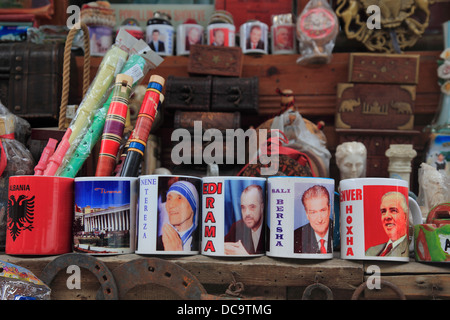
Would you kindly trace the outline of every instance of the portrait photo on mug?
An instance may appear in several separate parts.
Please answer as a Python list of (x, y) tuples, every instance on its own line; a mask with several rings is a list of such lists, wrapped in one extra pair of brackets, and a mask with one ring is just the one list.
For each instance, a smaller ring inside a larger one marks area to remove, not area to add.
[(248, 22), (240, 26), (241, 47), (244, 53), (249, 53), (253, 52), (260, 53), (267, 53), (268, 43), (268, 34), (267, 36), (268, 29), (267, 25), (263, 23), (259, 22)]
[(229, 46), (229, 35), (230, 37), (229, 30), (226, 28), (211, 28), (209, 31), (209, 40), (210, 38), (209, 44), (215, 46)]
[(168, 25), (149, 25), (146, 30), (146, 41), (150, 48), (154, 51), (160, 55), (172, 55), (173, 51), (173, 33), (174, 35), (173, 27)]
[(201, 180), (185, 177), (174, 177), (176, 176), (165, 179), (161, 176), (158, 180), (158, 206), (156, 251), (182, 251), (186, 252), (193, 251), (199, 251), (199, 213), (201, 209), (201, 198), (199, 197), (201, 188)]
[(363, 187), (364, 224), (365, 244), (365, 256), (388, 257), (408, 257), (409, 252), (408, 247), (409, 214), (408, 199), (408, 188), (400, 186), (389, 186), (367, 185)]
[(245, 255), (264, 254), (265, 250), (265, 225), (264, 221), (265, 213), (265, 180), (242, 180), (236, 179), (234, 180), (226, 180), (224, 185), (226, 194), (224, 208), (225, 208), (224, 239), (224, 251), (225, 255)]
[(322, 254), (333, 253), (333, 222), (334, 190), (332, 184), (316, 184), (315, 182), (307, 183), (303, 182), (295, 184), (295, 198), (294, 221), (294, 253)]
[(184, 49), (187, 51), (190, 51), (191, 46), (197, 44), (202, 44), (203, 40), (203, 27), (199, 25), (188, 25), (190, 26), (186, 26), (185, 47)]
[(282, 52), (286, 51), (289, 52), (294, 51), (295, 37), (295, 30), (293, 25), (280, 25), (278, 26), (273, 26), (272, 29), (273, 52), (278, 52), (278, 51)]

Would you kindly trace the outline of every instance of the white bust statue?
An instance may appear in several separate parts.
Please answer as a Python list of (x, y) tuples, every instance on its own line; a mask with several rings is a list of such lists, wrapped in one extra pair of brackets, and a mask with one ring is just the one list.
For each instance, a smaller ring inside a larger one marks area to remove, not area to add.
[(340, 173), (340, 178), (343, 179), (355, 178), (366, 177), (367, 150), (363, 143), (354, 141), (352, 142), (345, 142), (337, 146), (336, 153), (335, 152), (336, 159), (336, 163), (339, 169)]

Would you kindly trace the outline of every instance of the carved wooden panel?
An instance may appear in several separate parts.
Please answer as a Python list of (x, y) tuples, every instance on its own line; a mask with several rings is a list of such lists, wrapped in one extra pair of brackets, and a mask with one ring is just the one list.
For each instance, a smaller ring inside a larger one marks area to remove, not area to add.
[(335, 122), (336, 128), (347, 129), (374, 129), (397, 130), (409, 130), (413, 129), (414, 121), (414, 107), (416, 95), (416, 86), (411, 85), (378, 84), (346, 83), (338, 83), (337, 88), (337, 106)]
[(349, 60), (349, 82), (368, 83), (382, 83), (405, 84), (418, 84), (419, 66), (420, 55), (414, 55), (382, 54), (366, 53), (351, 53)]
[(195, 45), (191, 47), (188, 65), (188, 74), (212, 75), (225, 76), (240, 77), (242, 72), (243, 62), (243, 55), (240, 47), (220, 47), (209, 45)]

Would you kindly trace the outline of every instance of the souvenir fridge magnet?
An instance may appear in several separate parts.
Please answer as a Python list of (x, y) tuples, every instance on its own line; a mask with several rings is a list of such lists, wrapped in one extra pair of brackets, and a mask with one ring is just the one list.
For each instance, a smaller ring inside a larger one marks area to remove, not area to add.
[(310, 0), (298, 18), (296, 28), (297, 37), (299, 41), (299, 48), (301, 56), (296, 62), (300, 64), (305, 64), (328, 63), (331, 59), (331, 54), (335, 44), (335, 40), (338, 33), (338, 23), (336, 15), (327, 2), (322, 0)]

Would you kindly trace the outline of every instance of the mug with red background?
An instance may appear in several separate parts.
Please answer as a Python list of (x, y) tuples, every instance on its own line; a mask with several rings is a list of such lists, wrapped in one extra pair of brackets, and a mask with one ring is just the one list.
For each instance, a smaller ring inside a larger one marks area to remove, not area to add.
[(389, 178), (356, 178), (341, 180), (339, 185), (340, 199), (341, 250), (341, 258), (346, 259), (376, 260), (409, 261), (409, 256), (412, 245), (412, 226), (422, 222), (422, 215), (419, 207), (415, 200), (408, 196), (409, 190), (407, 181)]
[(9, 178), (7, 221), (6, 254), (19, 255), (54, 255), (72, 252), (72, 230), (74, 195), (74, 179), (70, 178), (49, 176), (30, 176), (13, 176)]

